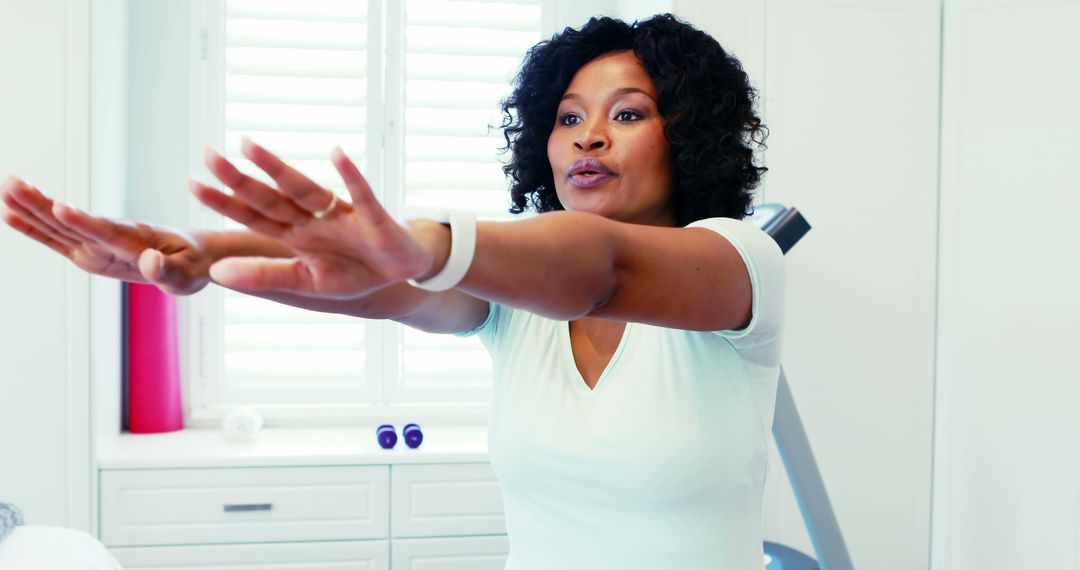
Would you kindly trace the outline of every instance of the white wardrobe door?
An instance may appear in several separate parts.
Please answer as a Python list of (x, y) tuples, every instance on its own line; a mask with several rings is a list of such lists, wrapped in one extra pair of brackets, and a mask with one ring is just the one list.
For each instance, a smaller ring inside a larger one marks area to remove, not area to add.
[(389, 541), (376, 541), (362, 541), (228, 545), (112, 548), (111, 552), (126, 570), (313, 570), (389, 570)]
[(506, 534), (502, 493), (490, 463), (470, 463), (465, 464), (411, 465), (396, 465), (391, 468), (392, 509), (391, 520), (392, 537), (431, 537)]
[(383, 466), (354, 466), (349, 467), (204, 469), (129, 471), (103, 471), (101, 475), (101, 541), (110, 546), (138, 546), (317, 540), (351, 540), (388, 538), (389, 467)]
[(394, 539), (391, 546), (393, 566), (391, 570), (503, 570), (509, 553), (508, 536), (487, 536), (485, 537), (470, 537), (427, 539)]

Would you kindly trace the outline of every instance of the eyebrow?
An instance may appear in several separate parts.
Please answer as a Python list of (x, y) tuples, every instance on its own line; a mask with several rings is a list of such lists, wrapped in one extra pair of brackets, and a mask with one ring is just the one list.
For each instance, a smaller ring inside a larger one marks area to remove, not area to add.
[[(631, 93), (639, 93), (644, 95), (655, 101), (654, 97), (642, 89), (634, 87), (624, 87), (616, 89), (612, 92), (612, 96), (619, 96)], [(577, 93), (565, 93), (561, 100), (574, 99), (579, 100), (583, 98)]]

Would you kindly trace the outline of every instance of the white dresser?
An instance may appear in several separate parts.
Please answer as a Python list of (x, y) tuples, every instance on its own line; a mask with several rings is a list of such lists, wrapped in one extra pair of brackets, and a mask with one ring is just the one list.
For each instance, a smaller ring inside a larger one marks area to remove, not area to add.
[(483, 428), (434, 428), (418, 451), (406, 448), (401, 441), (395, 450), (382, 450), (374, 445), (374, 428), (269, 430), (261, 440), (244, 443), (227, 443), (217, 430), (195, 430), (148, 436), (126, 435), (102, 446), (99, 455), (99, 537), (127, 570), (185, 570), (189, 569), (250, 570), (352, 569), (377, 570), (502, 570), (509, 552), (500, 488), (487, 460)]

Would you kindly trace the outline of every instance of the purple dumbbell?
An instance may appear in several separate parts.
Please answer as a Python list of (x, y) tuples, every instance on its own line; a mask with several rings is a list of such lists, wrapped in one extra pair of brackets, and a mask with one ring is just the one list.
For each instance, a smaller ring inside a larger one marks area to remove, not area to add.
[(423, 440), (423, 434), (418, 424), (410, 423), (405, 426), (403, 430), (403, 435), (407, 446), (414, 449), (420, 446)]
[(389, 424), (382, 424), (377, 429), (377, 439), (380, 446), (384, 449), (390, 449), (395, 446), (398, 438), (393, 426)]

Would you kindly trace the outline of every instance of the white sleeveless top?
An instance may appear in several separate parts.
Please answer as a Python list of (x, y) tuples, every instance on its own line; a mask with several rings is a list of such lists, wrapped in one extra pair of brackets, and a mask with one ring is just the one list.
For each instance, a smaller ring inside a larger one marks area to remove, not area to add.
[(779, 374), (784, 288), (783, 254), (772, 238), (748, 222), (716, 217), (687, 225), (712, 229), (732, 242), (746, 262), (753, 287), (752, 320), (745, 330), (698, 332), (627, 322), (621, 342), (593, 390), (589, 388), (575, 366), (567, 323), (493, 303), (484, 324), (459, 336), (477, 334), (493, 358), (495, 375), (489, 436), (489, 457), (502, 488), (510, 549), (506, 570), (761, 569), (764, 565), (761, 512), (776, 389)]

